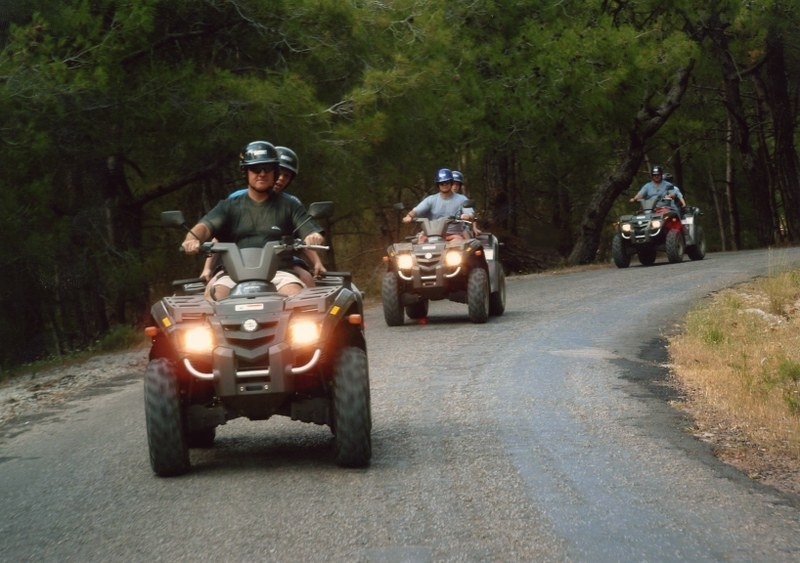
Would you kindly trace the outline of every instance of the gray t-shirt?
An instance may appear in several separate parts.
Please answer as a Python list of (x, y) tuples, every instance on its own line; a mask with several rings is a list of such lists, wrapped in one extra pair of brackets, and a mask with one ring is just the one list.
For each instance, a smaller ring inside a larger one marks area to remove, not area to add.
[[(454, 216), (458, 218), (463, 211), (463, 204), (468, 198), (462, 194), (456, 193), (447, 198), (441, 196), (441, 192), (425, 197), (413, 210), (417, 217), (432, 219), (436, 219)], [(460, 234), (463, 230), (462, 224), (449, 224), (447, 232), (453, 234)]]

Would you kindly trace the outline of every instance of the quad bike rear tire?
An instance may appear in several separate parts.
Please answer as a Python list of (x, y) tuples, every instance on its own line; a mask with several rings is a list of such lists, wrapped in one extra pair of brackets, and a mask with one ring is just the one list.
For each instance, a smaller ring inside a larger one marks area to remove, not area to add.
[(426, 318), (428, 314), (429, 307), (429, 303), (428, 299), (420, 299), (418, 302), (408, 305), (405, 307), (406, 314), (409, 318), (414, 320)]
[(216, 428), (212, 427), (213, 428), (205, 428), (197, 430), (187, 431), (186, 436), (187, 444), (189, 448), (212, 448), (216, 435)]
[(387, 327), (400, 326), (404, 324), (404, 312), (400, 302), (399, 284), (396, 274), (392, 272), (386, 272), (383, 278), (381, 292), (384, 316)]
[(144, 376), (144, 391), (146, 426), (151, 467), (156, 474), (163, 477), (176, 476), (188, 472), (190, 468), (188, 445), (183, 424), (184, 416), (176, 374), (171, 363), (163, 357), (149, 361)]
[(468, 280), (467, 293), (468, 315), (471, 322), (476, 323), (483, 323), (487, 322), (489, 314), (489, 305), (490, 296), (488, 275), (485, 269), (480, 268), (476, 268), (470, 271)]
[(704, 233), (702, 227), (698, 225), (695, 232), (695, 244), (686, 248), (686, 252), (690, 259), (694, 261), (704, 259), (706, 252), (706, 242)]
[(346, 347), (341, 352), (335, 363), (333, 381), (333, 428), (335, 439), (335, 458), (338, 465), (345, 467), (363, 467), (369, 464), (371, 457), (371, 413), (368, 368), (366, 351), (357, 347)]
[(623, 240), (621, 234), (615, 233), (612, 240), (612, 257), (615, 264), (618, 268), (629, 268), (631, 257), (628, 253)]
[(504, 313), (506, 305), (506, 282), (503, 268), (498, 263), (498, 284), (497, 291), (491, 292), (489, 303), (489, 316), (499, 316)]
[(670, 263), (678, 263), (682, 261), (685, 250), (685, 243), (682, 231), (675, 229), (677, 230), (671, 230), (667, 233), (666, 238), (665, 245), (667, 257)]
[(651, 266), (655, 261), (657, 252), (655, 247), (651, 246), (641, 247), (637, 252), (637, 255), (640, 263), (645, 266)]

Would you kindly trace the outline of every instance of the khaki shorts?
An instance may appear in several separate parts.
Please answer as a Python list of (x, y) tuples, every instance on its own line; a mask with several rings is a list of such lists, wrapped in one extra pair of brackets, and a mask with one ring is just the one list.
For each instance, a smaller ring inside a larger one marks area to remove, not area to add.
[[(278, 270), (271, 281), (275, 286), (278, 291), (285, 286), (291, 284), (298, 284), (305, 289), (306, 285), (295, 275), (286, 271)], [(225, 273), (221, 270), (208, 282), (206, 289), (206, 297), (209, 298), (209, 290), (214, 286), (221, 285), (231, 289), (237, 284)]]

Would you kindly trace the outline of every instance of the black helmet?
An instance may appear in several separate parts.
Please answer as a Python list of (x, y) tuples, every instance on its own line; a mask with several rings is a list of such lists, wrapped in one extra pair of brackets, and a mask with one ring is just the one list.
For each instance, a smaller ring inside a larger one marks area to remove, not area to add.
[(464, 183), (463, 179), (463, 175), (460, 171), (456, 170), (452, 170), (452, 174), (453, 180), (454, 181), (460, 184)]
[(271, 143), (264, 141), (255, 141), (250, 143), (245, 147), (240, 155), (240, 169), (244, 170), (246, 168), (258, 164), (277, 164), (279, 160), (277, 149)]
[(288, 147), (280, 146), (275, 147), (278, 154), (278, 160), (280, 167), (285, 168), (297, 175), (299, 171), (299, 159), (296, 153)]
[(651, 172), (651, 176), (659, 175), (663, 175), (663, 170), (661, 166), (657, 165), (652, 168)]
[(667, 182), (672, 183), (673, 179), (673, 177), (671, 173), (667, 172), (663, 174), (663, 179)]

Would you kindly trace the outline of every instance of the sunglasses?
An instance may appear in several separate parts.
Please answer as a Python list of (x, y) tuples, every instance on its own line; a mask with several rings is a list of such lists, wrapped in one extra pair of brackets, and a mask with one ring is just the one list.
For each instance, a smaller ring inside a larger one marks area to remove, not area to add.
[(257, 175), (266, 172), (270, 172), (274, 170), (274, 166), (262, 165), (256, 165), (248, 167), (249, 171)]

